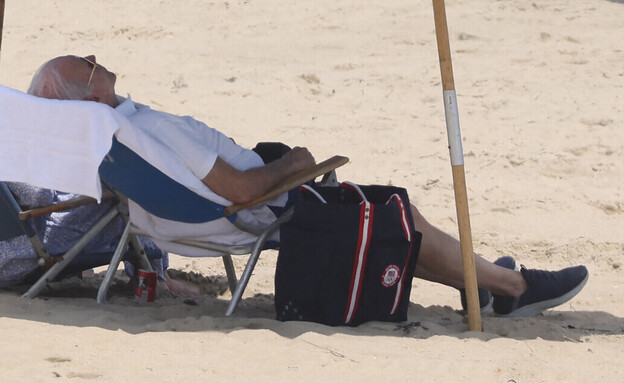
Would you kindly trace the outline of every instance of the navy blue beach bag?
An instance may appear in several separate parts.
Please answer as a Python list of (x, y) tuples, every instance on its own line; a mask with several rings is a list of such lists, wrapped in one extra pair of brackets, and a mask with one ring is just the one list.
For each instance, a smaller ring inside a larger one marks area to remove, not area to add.
[(412, 281), (422, 235), (414, 230), (408, 195), (405, 189), (391, 186), (362, 186), (346, 182), (337, 187), (302, 186), (302, 191), (294, 206), (293, 218), (280, 227), (280, 247), (275, 276), (275, 307), (278, 321), (299, 320), (316, 322), (334, 326), (341, 325), (356, 326), (367, 321), (389, 321), (398, 322), (406, 320)]

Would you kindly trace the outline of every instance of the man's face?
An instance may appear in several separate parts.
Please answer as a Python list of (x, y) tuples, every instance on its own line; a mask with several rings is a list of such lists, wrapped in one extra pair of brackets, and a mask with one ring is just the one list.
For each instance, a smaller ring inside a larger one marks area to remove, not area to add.
[(101, 102), (109, 105), (113, 107), (117, 106), (117, 101), (114, 88), (116, 80), (116, 75), (97, 63), (94, 55), (84, 57), (72, 56), (64, 57), (60, 68), (62, 73), (66, 78), (85, 85), (90, 85), (92, 90), (91, 95), (87, 100)]

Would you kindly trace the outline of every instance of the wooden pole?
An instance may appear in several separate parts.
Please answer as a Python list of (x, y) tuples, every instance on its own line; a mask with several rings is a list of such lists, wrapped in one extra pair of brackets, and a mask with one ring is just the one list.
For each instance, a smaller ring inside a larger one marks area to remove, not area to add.
[(434, 16), (442, 82), (446, 121), (454, 187), (462, 260), (463, 260), (464, 278), (467, 299), (469, 327), (471, 331), (482, 331), (476, 272), (466, 188), (463, 153), (459, 123), (456, 94), (455, 90), (444, 0), (433, 0)]
[(0, 52), (1, 50), (2, 36), (3, 24), (4, 18), (5, 0), (0, 0)]

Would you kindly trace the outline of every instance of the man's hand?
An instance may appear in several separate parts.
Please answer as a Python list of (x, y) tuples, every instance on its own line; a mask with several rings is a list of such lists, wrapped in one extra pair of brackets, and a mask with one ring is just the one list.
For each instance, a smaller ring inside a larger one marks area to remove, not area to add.
[(314, 158), (307, 148), (303, 147), (295, 147), (290, 151), (288, 152), (277, 161), (285, 161), (285, 167), (290, 168), (284, 176), (295, 173), (307, 168), (314, 166), (316, 163)]

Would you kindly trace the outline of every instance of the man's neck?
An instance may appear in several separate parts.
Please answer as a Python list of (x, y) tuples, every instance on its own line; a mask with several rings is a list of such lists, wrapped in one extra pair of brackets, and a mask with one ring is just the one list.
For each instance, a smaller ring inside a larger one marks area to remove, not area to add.
[(112, 108), (116, 108), (120, 104), (117, 98), (118, 97), (114, 97), (112, 101), (112, 102), (109, 103), (109, 104)]

